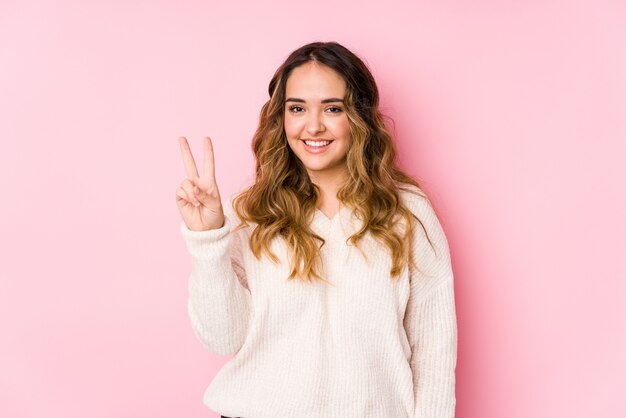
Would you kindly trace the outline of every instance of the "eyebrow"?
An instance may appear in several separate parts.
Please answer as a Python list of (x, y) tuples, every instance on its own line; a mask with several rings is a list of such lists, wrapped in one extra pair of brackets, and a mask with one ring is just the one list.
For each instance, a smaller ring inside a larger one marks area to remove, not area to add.
[[(339, 98), (329, 98), (322, 100), (321, 103), (325, 103), (342, 102), (343, 104), (343, 99)], [(299, 98), (288, 98), (284, 101), (287, 102), (292, 102), (305, 103), (307, 102), (303, 99)]]

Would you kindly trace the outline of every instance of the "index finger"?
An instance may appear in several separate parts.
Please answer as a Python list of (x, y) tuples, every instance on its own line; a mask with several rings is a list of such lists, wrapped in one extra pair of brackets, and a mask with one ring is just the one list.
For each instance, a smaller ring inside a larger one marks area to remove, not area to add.
[(180, 137), (179, 142), (184, 163), (188, 178), (191, 179), (195, 179), (199, 177), (196, 165), (190, 148), (187, 139), (184, 137)]

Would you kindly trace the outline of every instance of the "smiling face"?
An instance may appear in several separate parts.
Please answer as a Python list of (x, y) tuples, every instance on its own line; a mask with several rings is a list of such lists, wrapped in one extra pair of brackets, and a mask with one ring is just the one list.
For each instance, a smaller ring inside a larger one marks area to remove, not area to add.
[(305, 167), (312, 179), (344, 179), (347, 173), (346, 157), (350, 144), (350, 127), (343, 100), (346, 93), (346, 83), (336, 71), (325, 65), (311, 61), (294, 69), (289, 76), (286, 83), (284, 127), (289, 146)]

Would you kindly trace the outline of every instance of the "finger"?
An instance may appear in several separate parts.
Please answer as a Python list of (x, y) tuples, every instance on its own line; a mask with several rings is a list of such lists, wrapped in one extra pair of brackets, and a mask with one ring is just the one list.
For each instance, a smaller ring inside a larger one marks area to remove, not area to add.
[(184, 163), (188, 178), (194, 179), (199, 177), (196, 164), (187, 140), (185, 137), (180, 137), (179, 142)]
[(181, 183), (181, 188), (183, 189), (187, 196), (189, 202), (195, 206), (198, 206), (200, 203), (196, 197), (197, 188), (188, 178)]
[(198, 201), (206, 206), (207, 206), (216, 198), (205, 191), (199, 188), (198, 187), (195, 197)]
[(215, 183), (215, 164), (213, 148), (212, 140), (208, 137), (204, 137), (204, 153), (203, 174), (211, 183)]
[(184, 190), (180, 187), (179, 187), (176, 192), (176, 199), (179, 206), (184, 206), (188, 204), (191, 204), (187, 195)]

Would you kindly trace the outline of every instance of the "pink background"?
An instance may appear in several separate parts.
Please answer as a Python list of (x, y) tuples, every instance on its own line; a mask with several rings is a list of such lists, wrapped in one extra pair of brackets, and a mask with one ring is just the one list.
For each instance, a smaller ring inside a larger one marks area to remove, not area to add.
[(224, 198), (251, 179), (253, 164), (250, 143), (273, 71), (292, 50), (313, 40), (338, 40), (366, 59), (380, 86), (384, 111), (394, 119), (403, 167), (418, 177), (436, 204), (449, 239), (455, 271), (459, 341), (457, 376), (457, 416), (463, 418), (626, 417), (623, 395), (626, 384), (625, 291), (626, 179), (626, 8), (622, 1), (475, 1), (470, 4), (447, 1), (323, 2), (195, 2), (153, 1), (115, 2), (51, 1), (5, 1), (0, 2), (0, 189), (2, 193), (0, 211), (0, 416), (16, 418), (214, 417), (202, 404), (202, 392), (227, 359), (207, 353), (193, 335), (186, 314), (187, 280), (191, 265), (181, 237), (174, 192), (185, 174), (176, 137), (186, 134), (200, 162), (202, 135), (214, 138), (218, 180)]

